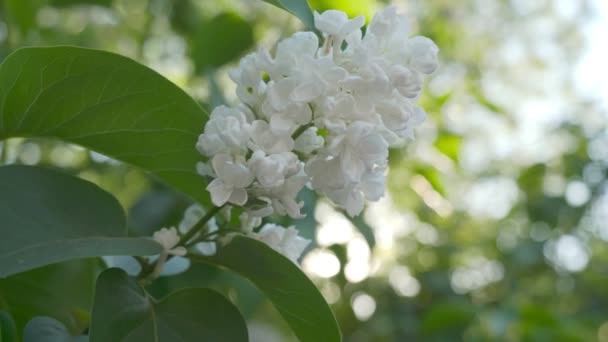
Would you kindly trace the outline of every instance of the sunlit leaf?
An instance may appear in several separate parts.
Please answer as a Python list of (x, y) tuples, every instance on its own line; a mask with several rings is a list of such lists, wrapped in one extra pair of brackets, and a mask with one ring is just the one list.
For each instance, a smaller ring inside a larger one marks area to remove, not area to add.
[(458, 161), (458, 158), (462, 139), (460, 136), (447, 134), (441, 134), (437, 139), (434, 144), (437, 149), (445, 155), (454, 161)]
[(341, 341), (341, 333), (331, 310), (318, 290), (298, 266), (263, 243), (256, 240), (243, 237), (235, 237), (229, 244), (221, 248), (215, 257), (192, 256), (193, 260), (223, 266), (250, 280), (267, 296), (290, 326), (298, 338), (303, 342), (328, 341), (326, 342)]
[(170, 185), (202, 202), (208, 199), (203, 178), (196, 173), (195, 166), (200, 157), (194, 146), (207, 118), (207, 114), (197, 103), (178, 87), (152, 70), (125, 57), (108, 52), (72, 47), (52, 47), (48, 48), (25, 48), (12, 53), (0, 66), (0, 138), (37, 136), (55, 138), (80, 145), (141, 168)]

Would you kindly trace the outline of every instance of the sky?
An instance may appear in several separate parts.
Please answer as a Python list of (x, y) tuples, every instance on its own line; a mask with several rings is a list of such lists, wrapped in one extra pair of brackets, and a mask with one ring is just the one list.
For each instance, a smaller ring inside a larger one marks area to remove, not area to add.
[(608, 110), (608, 6), (608, 1), (602, 0), (591, 0), (593, 14), (590, 21), (585, 25), (584, 32), (587, 43), (586, 50), (576, 68), (575, 77), (577, 89), (583, 93), (590, 96), (598, 101), (607, 112)]

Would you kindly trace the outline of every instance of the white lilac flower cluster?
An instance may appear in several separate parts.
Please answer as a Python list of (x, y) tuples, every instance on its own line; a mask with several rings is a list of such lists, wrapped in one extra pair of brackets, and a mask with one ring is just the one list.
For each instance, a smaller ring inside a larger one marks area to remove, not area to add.
[(350, 19), (343, 12), (331, 10), (315, 15), (315, 26), (323, 35), (322, 44), (313, 32), (299, 32), (279, 43), (273, 56), (265, 48), (244, 57), (237, 68), (229, 73), (237, 86), (236, 91), (241, 104), (233, 108), (221, 106), (214, 109), (197, 143), (197, 148), (209, 161), (197, 164), (198, 173), (214, 178), (207, 188), (215, 205), (237, 205), (245, 209), (242, 219), (248, 231), (261, 224), (261, 218), (273, 214), (302, 218), (302, 204), (295, 199), (302, 188), (307, 185), (343, 208), (353, 217), (363, 210), (365, 200), (376, 201), (384, 195), (388, 148), (413, 137), (413, 130), (425, 120), (425, 111), (414, 103), (420, 95), (424, 76), (436, 70), (438, 48), (430, 39), (418, 36), (410, 38), (407, 20), (393, 6), (376, 14), (363, 36), (361, 29), (365, 22), (362, 16)]
[[(279, 225), (268, 223), (261, 227), (258, 232), (253, 232), (253, 228), (244, 230), (250, 237), (265, 243), (295, 263), (304, 250), (309, 245), (310, 241), (299, 236), (297, 230), (293, 227), (285, 228)], [(205, 209), (196, 203), (187, 208), (182, 219), (179, 224), (177, 230), (175, 227), (167, 228), (163, 228), (159, 231), (155, 232), (153, 238), (163, 246), (167, 254), (172, 254), (178, 256), (182, 256), (186, 254), (184, 246), (176, 247), (179, 240), (178, 230), (183, 234), (193, 228), (206, 213)], [(216, 238), (211, 238), (219, 229), (215, 218), (211, 218), (206, 224), (206, 229), (204, 234), (211, 237), (208, 241), (202, 241), (195, 244), (196, 249), (203, 255), (213, 255), (217, 252)], [(219, 241), (226, 243), (233, 237), (229, 234)]]

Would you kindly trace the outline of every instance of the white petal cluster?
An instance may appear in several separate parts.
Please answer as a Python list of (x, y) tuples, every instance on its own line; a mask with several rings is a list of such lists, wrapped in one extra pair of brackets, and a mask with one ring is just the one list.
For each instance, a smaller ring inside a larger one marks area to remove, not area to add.
[[(366, 200), (376, 201), (384, 195), (388, 148), (413, 137), (413, 130), (424, 121), (426, 115), (423, 109), (414, 104), (421, 92), (424, 76), (436, 70), (438, 48), (429, 38), (411, 37), (407, 21), (392, 6), (376, 14), (363, 35), (361, 29), (365, 22), (363, 17), (350, 18), (343, 12), (332, 10), (315, 14), (315, 25), (323, 35), (322, 42), (313, 32), (299, 32), (279, 43), (274, 54), (262, 49), (243, 58), (238, 67), (230, 72), (230, 76), (237, 86), (236, 92), (241, 104), (234, 108), (223, 106), (215, 108), (198, 141), (197, 148), (208, 160), (197, 165), (198, 172), (213, 179), (207, 188), (215, 205), (235, 205), (245, 208), (244, 219), (248, 232), (263, 221), (259, 218), (275, 213), (300, 218), (302, 205), (295, 197), (307, 185), (345, 209), (352, 216), (360, 214)], [(274, 246), (293, 245), (292, 230), (265, 226), (256, 237)]]
[(186, 249), (182, 246), (176, 246), (179, 242), (180, 238), (175, 227), (169, 228), (162, 228), (158, 231), (153, 234), (153, 239), (161, 245), (167, 254), (172, 254), (178, 256), (183, 256), (187, 253)]
[(256, 233), (250, 233), (249, 236), (255, 239), (263, 242), (292, 261), (297, 264), (298, 259), (311, 241), (298, 235), (298, 231), (293, 227), (285, 228), (281, 226), (273, 224), (266, 224)]

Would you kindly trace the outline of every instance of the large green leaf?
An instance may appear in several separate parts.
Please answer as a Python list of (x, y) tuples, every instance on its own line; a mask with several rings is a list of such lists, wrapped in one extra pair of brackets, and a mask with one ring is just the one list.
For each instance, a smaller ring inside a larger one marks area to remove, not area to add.
[(307, 0), (262, 0), (264, 1), (278, 7), (283, 9), (297, 17), (310, 29), (314, 29), (314, 17), (311, 9), (309, 5)]
[(113, 268), (105, 271), (100, 275), (97, 282), (90, 334), (90, 342), (120, 341), (125, 342), (159, 341), (163, 342), (184, 341), (248, 341), (246, 324), (237, 309), (229, 301), (219, 294), (209, 289), (186, 289), (178, 291), (157, 303), (137, 283), (122, 270)]
[(127, 238), (124, 213), (116, 199), (93, 184), (72, 176), (48, 169), (28, 166), (11, 165), (0, 167), (0, 217), (2, 221), (0, 228), (0, 278), (41, 266), (70, 259), (108, 255), (148, 255), (161, 253), (162, 247), (150, 238)]
[(216, 256), (210, 257), (191, 255), (192, 260), (219, 265), (236, 272), (253, 282), (271, 301), (302, 342), (313, 342), (320, 341), (329, 342), (341, 340), (341, 334), (333, 313), (315, 286), (295, 264), (263, 243), (249, 238), (241, 237), (235, 237), (229, 244), (221, 248)]
[(39, 316), (32, 319), (25, 327), (23, 341), (26, 342), (39, 342), (43, 341), (48, 342), (88, 342), (88, 336), (72, 336), (64, 325), (60, 322), (50, 317)]
[(208, 116), (198, 104), (178, 87), (152, 70), (125, 57), (108, 52), (72, 47), (23, 48), (8, 56), (0, 67), (0, 138), (38, 136), (55, 138), (80, 145), (141, 168), (199, 201), (204, 202), (208, 199), (203, 178), (196, 173), (195, 166), (200, 157), (195, 148), (195, 144)]
[(88, 313), (91, 309), (95, 280), (102, 267), (97, 259), (81, 259), (50, 265), (22, 273), (0, 280), (0, 308), (10, 313), (15, 321), (17, 333), (21, 333), (26, 323), (36, 316), (47, 316), (58, 320), (64, 324), (72, 335), (81, 334), (88, 325)]

